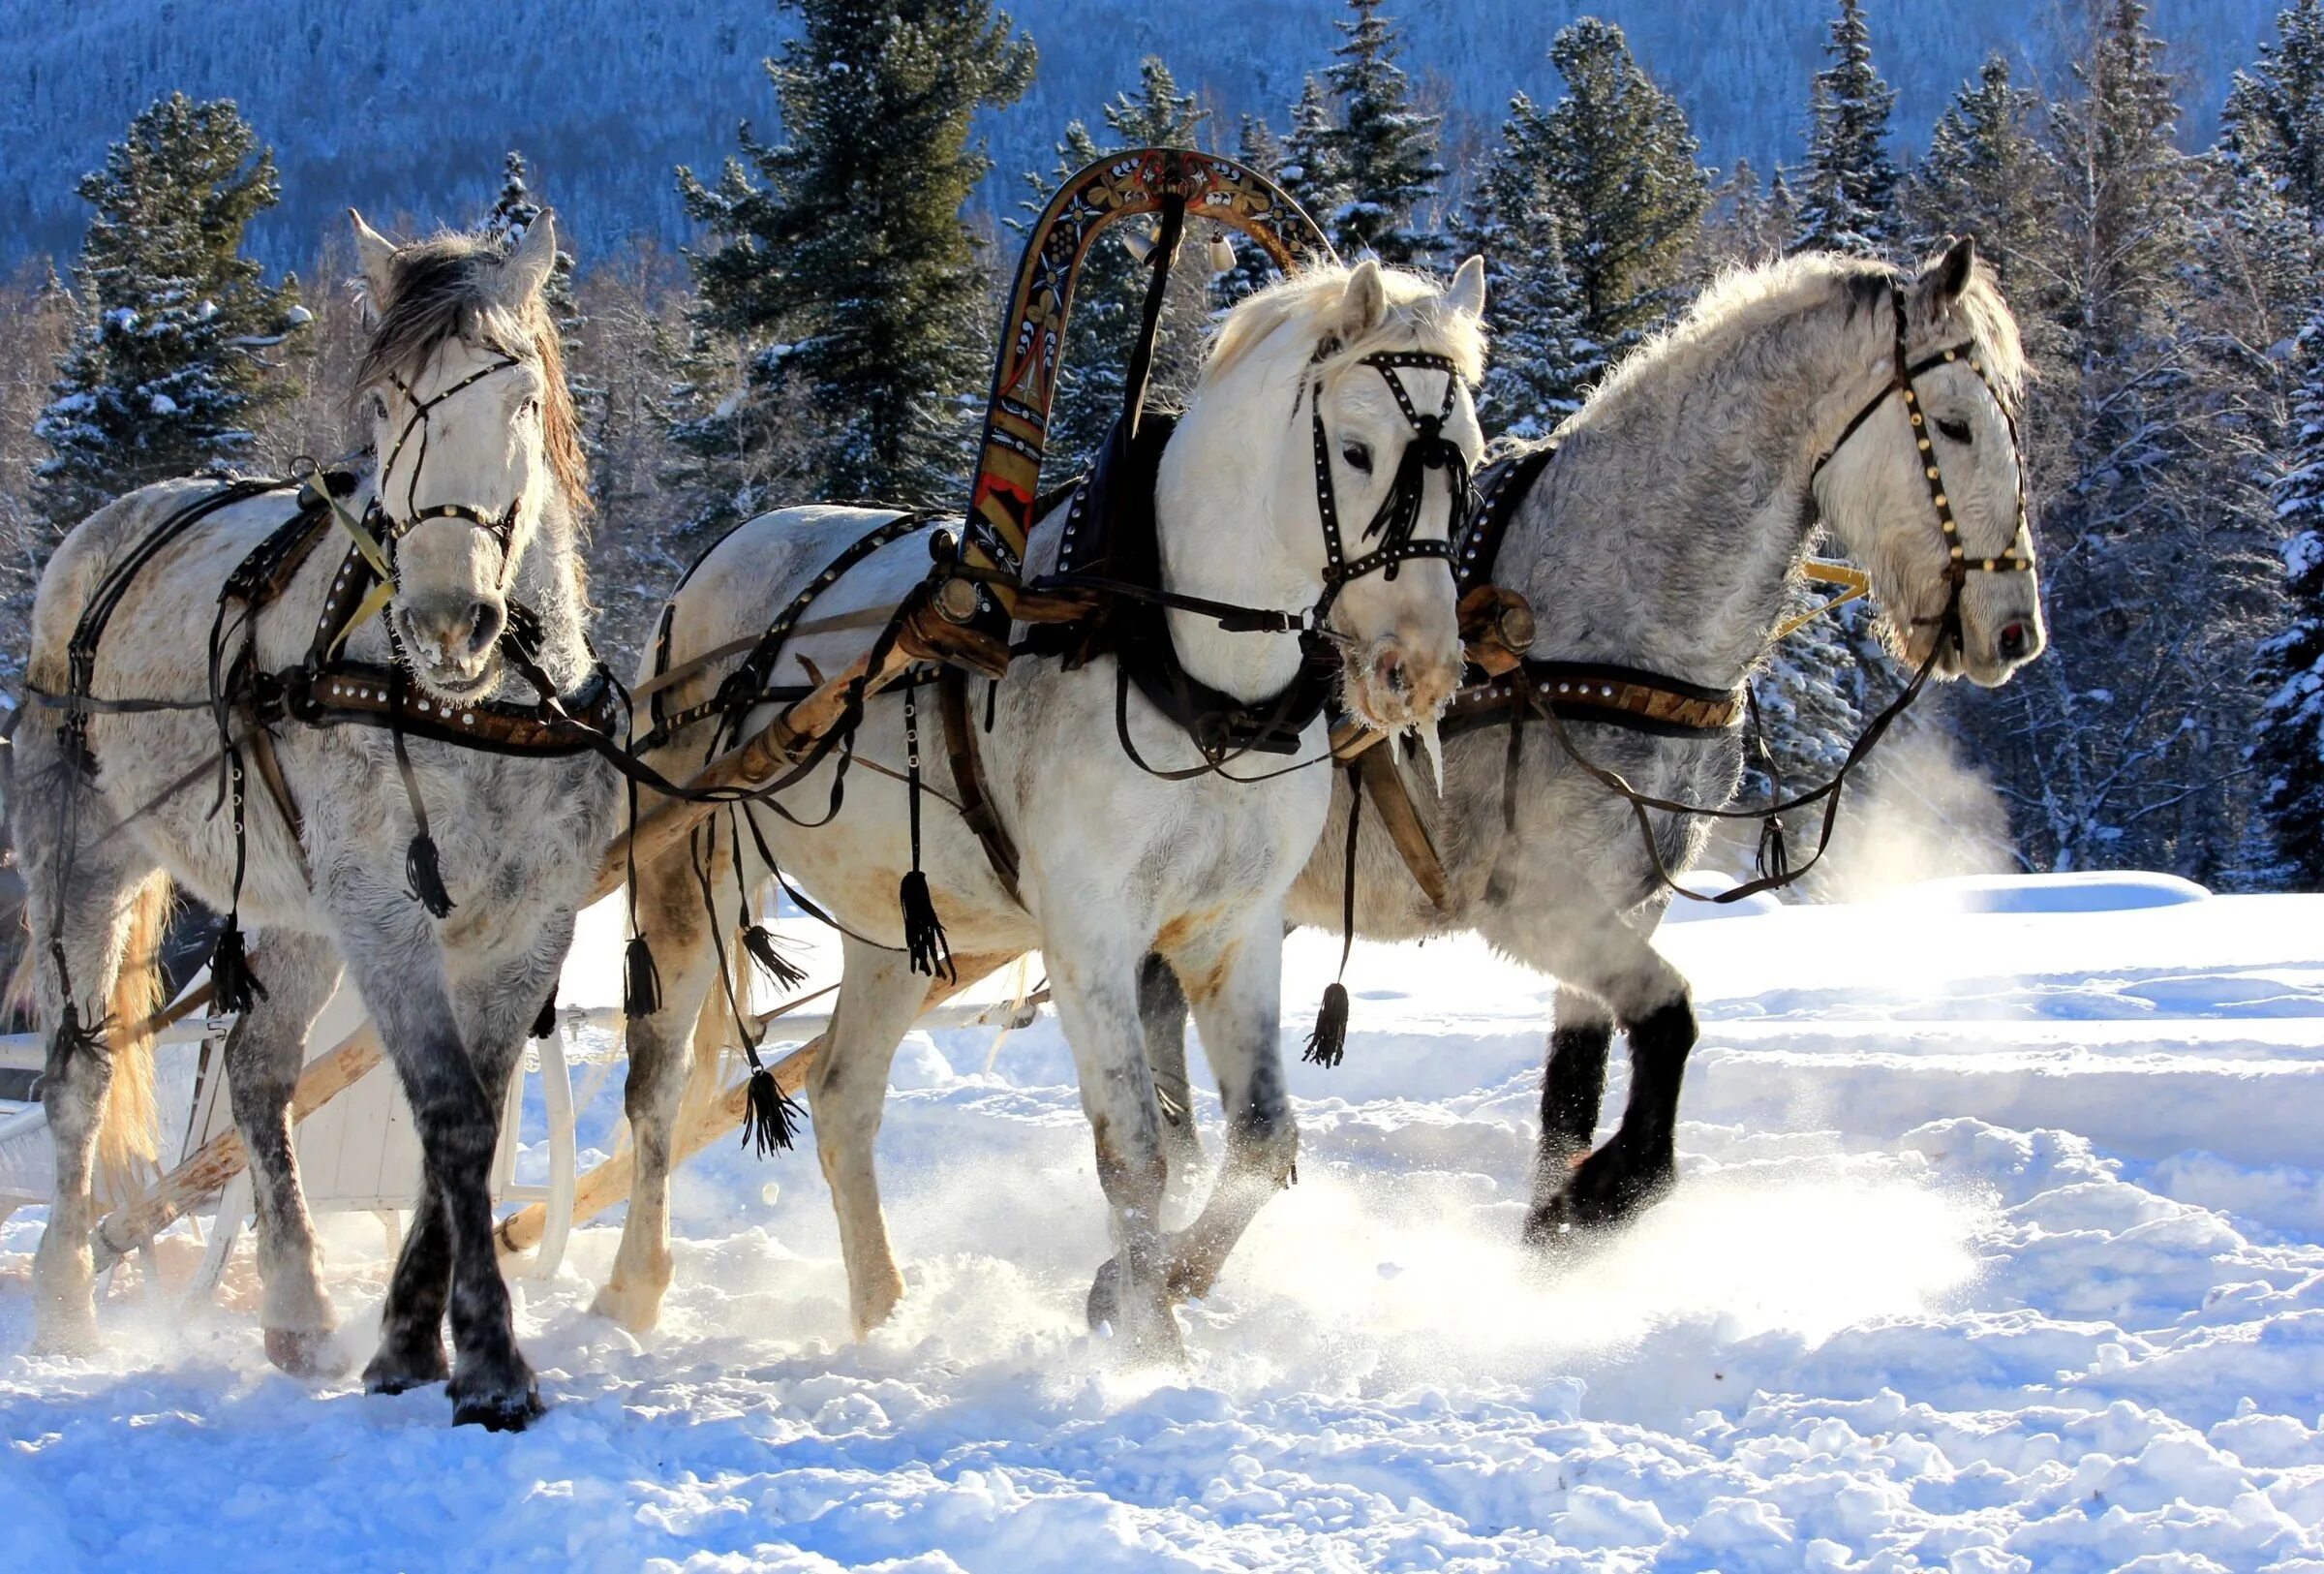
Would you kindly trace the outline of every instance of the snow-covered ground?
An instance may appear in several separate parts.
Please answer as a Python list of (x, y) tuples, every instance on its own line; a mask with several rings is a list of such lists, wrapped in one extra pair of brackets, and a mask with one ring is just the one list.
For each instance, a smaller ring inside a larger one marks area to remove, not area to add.
[[(103, 1313), (112, 1352), (90, 1364), (31, 1359), (26, 1281), (38, 1213), (0, 1227), (0, 1566), (274, 1569), (543, 1566), (828, 1569), (1473, 1568), (2324, 1571), (2324, 897), (2213, 899), (2161, 880), (1926, 885), (1886, 901), (1674, 925), (1667, 944), (1696, 979), (1706, 1029), (1682, 1105), (1683, 1187), (1636, 1229), (1586, 1263), (1538, 1278), (1515, 1250), (1549, 986), (1464, 942), (1357, 950), (1348, 1064), (1293, 1069), (1304, 1145), (1299, 1183), (1265, 1211), (1209, 1302), (1187, 1312), (1188, 1370), (1122, 1373), (1080, 1325), (1083, 1291), (1106, 1246), (1088, 1142), (1055, 1025), (915, 1034), (900, 1057), (881, 1148), (892, 1221), (912, 1290), (893, 1327), (851, 1345), (825, 1188), (807, 1153), (759, 1165), (721, 1146), (683, 1176), (675, 1287), (660, 1332), (638, 1342), (585, 1312), (615, 1241), (608, 1223), (580, 1231), (558, 1281), (520, 1286), (520, 1328), (555, 1409), (520, 1438), (451, 1430), (441, 1390), (375, 1401), (346, 1381), (312, 1389), (266, 1368), (245, 1292), (206, 1311), (120, 1301)], [(357, 1355), (375, 1331), (382, 1240), (367, 1219), (331, 1224), (332, 1272)], [(1337, 946), (1310, 936), (1293, 943), (1286, 1018), (1301, 1027)], [(584, 1143), (608, 1144), (619, 1093), (610, 1083), (585, 1115)], [(580, 989), (607, 973), (594, 954), (571, 976)]]

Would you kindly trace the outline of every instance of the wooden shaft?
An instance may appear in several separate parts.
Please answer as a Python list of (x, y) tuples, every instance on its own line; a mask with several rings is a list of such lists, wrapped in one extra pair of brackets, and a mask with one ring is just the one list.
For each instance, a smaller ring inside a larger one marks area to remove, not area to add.
[[(702, 1109), (692, 1122), (674, 1133), (672, 1162), (678, 1164), (717, 1140), (732, 1137), (739, 1128), (746, 1109), (748, 1081), (746, 1076)], [(633, 1144), (583, 1176), (576, 1188), (572, 1222), (578, 1224), (627, 1200), (635, 1182)], [(520, 1253), (536, 1246), (546, 1231), (546, 1204), (535, 1203), (510, 1215), (496, 1229), (496, 1246), (503, 1256)], [(978, 956), (955, 958), (956, 979), (933, 979), (922, 1009), (932, 1008), (977, 983), (1014, 958)], [(817, 1035), (769, 1067), (783, 1095), (792, 1096), (803, 1089), (827, 1042), (828, 1034)]]
[[(750, 738), (710, 761), (685, 785), (698, 791), (739, 787), (771, 779), (797, 762), (818, 739), (838, 725), (845, 710), (852, 687), (866, 679), (866, 694), (876, 692), (913, 665), (914, 658), (900, 648), (892, 648), (876, 672), (871, 668), (869, 653), (790, 706)], [(632, 851), (638, 864), (651, 864), (672, 849), (695, 825), (718, 811), (719, 804), (666, 798), (639, 816), (635, 828), (616, 839), (602, 862), (596, 886), (582, 904), (588, 906), (621, 887)]]

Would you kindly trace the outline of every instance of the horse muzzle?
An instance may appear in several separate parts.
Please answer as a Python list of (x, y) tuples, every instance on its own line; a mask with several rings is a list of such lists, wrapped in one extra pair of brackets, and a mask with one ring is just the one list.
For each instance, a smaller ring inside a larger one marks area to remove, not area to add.
[(1450, 657), (1427, 650), (1423, 644), (1391, 635), (1348, 650), (1343, 691), (1347, 705), (1364, 725), (1377, 730), (1393, 731), (1434, 723), (1457, 688), (1461, 672), (1456, 644)]
[(400, 606), (396, 620), (408, 662), (422, 685), (451, 699), (472, 698), (495, 682), (496, 648), (508, 621), (505, 604), (497, 598), (478, 600), (458, 599)]

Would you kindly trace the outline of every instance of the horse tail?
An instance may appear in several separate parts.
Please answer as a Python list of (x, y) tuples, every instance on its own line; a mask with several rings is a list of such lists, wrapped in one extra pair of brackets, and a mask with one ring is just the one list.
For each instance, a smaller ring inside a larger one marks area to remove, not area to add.
[(113, 1070), (98, 1130), (97, 1161), (108, 1194), (123, 1195), (136, 1182), (135, 1163), (155, 1161), (159, 1151), (159, 1123), (154, 1082), (154, 1022), (164, 1005), (161, 956), (172, 896), (170, 880), (157, 871), (132, 892), (126, 941), (104, 1019)]
[[(691, 1043), (691, 1061), (675, 1128), (679, 1132), (690, 1131), (708, 1113), (722, 1092), (719, 1073), (732, 1031), (722, 989), (713, 987), (706, 994), (695, 1024)], [(747, 985), (749, 965), (746, 959), (740, 965)], [(740, 943), (730, 946), (730, 956), (740, 957)]]

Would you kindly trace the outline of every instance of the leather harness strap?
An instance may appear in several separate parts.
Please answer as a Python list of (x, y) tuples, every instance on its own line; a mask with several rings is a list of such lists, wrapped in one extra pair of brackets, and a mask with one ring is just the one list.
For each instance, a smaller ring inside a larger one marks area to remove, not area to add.
[(997, 817), (982, 768), (967, 699), (967, 673), (948, 664), (939, 672), (937, 687), (946, 752), (962, 818), (977, 837), (994, 873), (1014, 903), (1023, 906), (1019, 888), (1020, 858), (1014, 844)]
[(1378, 818), (1419, 887), (1440, 912), (1446, 910), (1450, 894), (1450, 880), (1406, 787), (1391, 744), (1368, 749), (1352, 762), (1352, 788), (1368, 796)]

